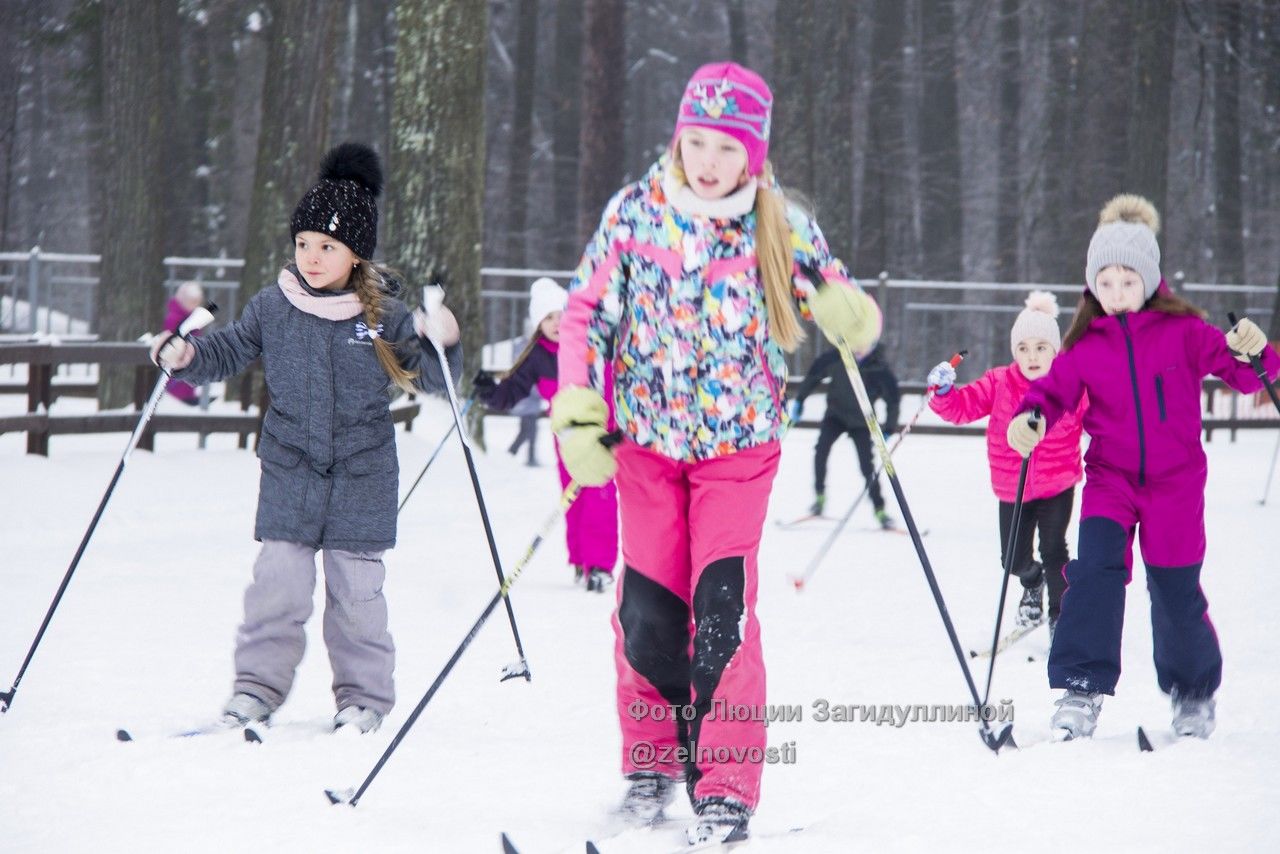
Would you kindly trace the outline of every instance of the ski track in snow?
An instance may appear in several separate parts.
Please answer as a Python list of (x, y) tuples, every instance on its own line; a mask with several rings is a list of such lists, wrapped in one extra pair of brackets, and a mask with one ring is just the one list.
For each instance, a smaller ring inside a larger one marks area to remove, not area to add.
[[(308, 625), (309, 645), (291, 696), (261, 746), (219, 738), (150, 738), (209, 722), (229, 695), (233, 641), (257, 546), (251, 537), (258, 482), (257, 459), (223, 435), (198, 452), (194, 435), (159, 435), (156, 453), (135, 452), (8, 714), (0, 716), (0, 831), (5, 852), (122, 851), (226, 852), (246, 846), (278, 852), (496, 852), (504, 829), (524, 853), (581, 851), (584, 840), (600, 832), (621, 795), (610, 620), (614, 588), (601, 597), (572, 586), (560, 528), (541, 548), (512, 593), (534, 681), (498, 683), (499, 670), (516, 657), (504, 610), (499, 607), (356, 808), (329, 805), (323, 789), (357, 787), (493, 594), (495, 579), (460, 448), (453, 437), (401, 515), (399, 546), (387, 555), (391, 627), (396, 643), (398, 705), (378, 733), (362, 738), (324, 734), (334, 709), (317, 613)], [(809, 824), (804, 834), (756, 840), (749, 851), (1066, 851), (1083, 841), (1070, 828), (1088, 826), (1087, 847), (1101, 851), (1262, 850), (1273, 844), (1269, 811), (1280, 798), (1280, 689), (1274, 675), (1274, 604), (1280, 597), (1273, 542), (1277, 508), (1257, 505), (1275, 433), (1243, 430), (1234, 445), (1223, 432), (1209, 446), (1208, 551), (1203, 582), (1226, 659), (1213, 738), (1139, 753), (1135, 730), (1168, 733), (1169, 709), (1153, 678), (1147, 596), (1140, 561), (1127, 603), (1124, 669), (1118, 696), (1106, 699), (1094, 741), (1048, 745), (1047, 633), (1034, 633), (998, 660), (991, 700), (1013, 699), (1021, 751), (992, 756), (970, 722), (818, 722), (813, 702), (898, 706), (969, 703), (969, 696), (909, 539), (853, 529), (872, 521), (867, 504), (801, 594), (786, 576), (801, 571), (829, 531), (780, 531), (772, 520), (795, 517), (811, 502), (813, 430), (788, 435), (763, 537), (759, 604), (772, 703), (802, 706), (804, 720), (770, 725), (769, 744), (795, 743), (795, 764), (768, 766), (754, 830), (764, 836)], [(24, 435), (0, 434), (0, 688), (12, 680), (118, 460), (127, 436), (54, 436), (50, 459), (26, 455)], [(895, 458), (901, 478), (965, 651), (988, 643), (1000, 583), (995, 500), (989, 489), (983, 439), (911, 435)], [(539, 434), (540, 469), (504, 453), (517, 419), (487, 421), (489, 453), (476, 455), (505, 568), (512, 568), (559, 494), (545, 421)], [(446, 404), (432, 399), (410, 434), (398, 429), (402, 489), (406, 489), (450, 423)], [(863, 487), (849, 442), (832, 453), (827, 506), (838, 516)], [(987, 662), (969, 661), (981, 692)], [(141, 737), (132, 744), (114, 740), (120, 726)], [(0, 411), (20, 411), (22, 399), (8, 395)], [(1004, 619), (1011, 626), (1017, 596), (1011, 588)], [(692, 816), (682, 796), (670, 813)], [(64, 399), (59, 412), (92, 403)]]

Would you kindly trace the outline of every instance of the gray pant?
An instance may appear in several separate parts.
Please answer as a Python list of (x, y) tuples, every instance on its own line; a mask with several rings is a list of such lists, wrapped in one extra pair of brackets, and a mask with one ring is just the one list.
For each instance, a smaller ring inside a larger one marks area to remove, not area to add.
[[(257, 696), (274, 710), (282, 704), (289, 693), (305, 648), (305, 624), (312, 612), (316, 573), (314, 557), (316, 549), (293, 542), (265, 540), (254, 567), (254, 580), (245, 592), (244, 622), (238, 630), (235, 657), (236, 678), (233, 690)], [(333, 688), (338, 710), (354, 704), (388, 714), (394, 703), (394, 644), (387, 628), (387, 605), (381, 589), (386, 574), (381, 552), (354, 552), (326, 549), (322, 552), (327, 595), (322, 629), (334, 675)]]

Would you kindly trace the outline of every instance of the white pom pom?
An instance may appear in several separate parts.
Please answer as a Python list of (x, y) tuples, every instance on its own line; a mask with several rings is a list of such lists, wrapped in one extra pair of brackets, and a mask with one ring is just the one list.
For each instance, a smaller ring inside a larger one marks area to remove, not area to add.
[(1025, 301), (1025, 305), (1029, 309), (1043, 313), (1057, 319), (1060, 309), (1056, 297), (1052, 292), (1044, 291), (1032, 291)]

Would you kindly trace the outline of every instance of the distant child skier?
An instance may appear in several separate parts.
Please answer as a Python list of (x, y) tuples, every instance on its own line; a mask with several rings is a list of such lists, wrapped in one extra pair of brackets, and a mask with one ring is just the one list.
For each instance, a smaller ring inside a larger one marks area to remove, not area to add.
[[(931, 370), (926, 381), (937, 388), (929, 406), (950, 423), (963, 424), (987, 417), (986, 442), (993, 490), (999, 500), (1000, 563), (1021, 581), (1023, 591), (1017, 617), (1019, 625), (1032, 625), (1044, 619), (1044, 589), (1048, 587), (1048, 615), (1050, 632), (1055, 631), (1065, 582), (1062, 572), (1069, 558), (1066, 534), (1073, 510), (1075, 486), (1083, 477), (1081, 445), (1082, 418), (1089, 404), (1085, 395), (1057, 421), (1031, 459), (1025, 485), (1018, 541), (1014, 544), (1012, 563), (1006, 553), (1013, 520), (1022, 456), (1007, 444), (1007, 426), (1033, 381), (1047, 374), (1061, 347), (1057, 299), (1050, 291), (1032, 291), (1011, 329), (1010, 342), (1014, 363), (989, 370), (975, 382), (954, 388), (956, 373), (950, 362), (941, 362)], [(1040, 562), (1033, 559), (1033, 540), (1038, 529)]]
[[(876, 461), (867, 424), (838, 350), (831, 349), (816, 358), (807, 371), (792, 403), (791, 416), (793, 423), (801, 418), (805, 401), (826, 377), (831, 379), (826, 395), (826, 405), (814, 453), (814, 480), (815, 500), (809, 511), (815, 515), (822, 515), (825, 507), (825, 490), (828, 462), (832, 447), (841, 435), (849, 434), (857, 453), (860, 469), (867, 486), (877, 522), (884, 528), (892, 528), (894, 523), (887, 511), (876, 471)], [(868, 354), (856, 355), (860, 373), (872, 405), (883, 399), (886, 409), (883, 430), (886, 436), (896, 432), (899, 418), (900, 394), (897, 379), (884, 358), (882, 349), (878, 344)]]
[[(1222, 657), (1199, 580), (1206, 546), (1204, 516), (1207, 461), (1201, 441), (1201, 381), (1211, 373), (1244, 394), (1262, 386), (1249, 364), (1249, 356), (1259, 356), (1269, 377), (1280, 375), (1280, 359), (1256, 324), (1245, 318), (1225, 334), (1205, 321), (1202, 312), (1169, 290), (1161, 277), (1157, 211), (1143, 198), (1122, 194), (1105, 205), (1087, 252), (1086, 286), (1061, 353), (1046, 376), (1033, 383), (1008, 426), (1009, 446), (1026, 456), (1087, 393), (1091, 404), (1083, 423), (1092, 440), (1087, 454), (1077, 558), (1066, 566), (1067, 589), (1048, 664), (1050, 687), (1064, 690), (1050, 724), (1057, 739), (1092, 736), (1104, 696), (1114, 693), (1120, 674), (1121, 637), (1133, 539), (1136, 531), (1147, 570), (1155, 664), (1159, 688), (1171, 695), (1175, 733), (1208, 738), (1215, 725), (1215, 693), (1221, 681)], [(1033, 427), (1030, 419), (1033, 406), (1045, 416)]]
[[(171, 333), (176, 332), (180, 326), (194, 310), (204, 304), (205, 298), (203, 287), (197, 281), (188, 281), (179, 285), (174, 294), (167, 302), (164, 329)], [(188, 383), (181, 380), (171, 379), (165, 387), (168, 393), (183, 403), (193, 407), (199, 403), (199, 395), (197, 389)], [(195, 330), (192, 335), (201, 335), (201, 330)]]
[[(533, 282), (530, 294), (529, 320), (536, 328), (512, 367), (498, 380), (483, 370), (475, 379), (477, 397), (486, 407), (496, 410), (510, 409), (525, 399), (534, 388), (544, 400), (551, 400), (557, 392), (561, 318), (568, 298), (568, 293), (552, 279), (543, 277)], [(616, 487), (611, 481), (597, 486), (584, 486), (566, 513), (566, 538), (569, 560), (574, 569), (575, 581), (582, 580), (588, 591), (601, 592), (613, 583), (613, 575), (618, 553), (618, 512)], [(557, 458), (561, 488), (567, 487), (571, 478), (560, 458), (557, 442)]]

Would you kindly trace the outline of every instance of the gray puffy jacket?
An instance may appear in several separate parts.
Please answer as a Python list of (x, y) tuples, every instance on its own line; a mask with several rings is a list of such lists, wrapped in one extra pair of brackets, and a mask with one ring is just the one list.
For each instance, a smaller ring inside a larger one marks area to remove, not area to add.
[[(389, 379), (378, 361), (361, 316), (337, 322), (297, 310), (274, 283), (253, 296), (236, 322), (193, 341), (196, 352), (191, 364), (174, 375), (196, 385), (234, 376), (261, 355), (270, 399), (258, 448), (262, 471), (255, 534), (257, 540), (274, 539), (349, 551), (380, 551), (394, 547), (396, 535), (398, 464), (390, 408)], [(419, 373), (416, 384), (426, 392), (443, 393), (444, 381), (435, 347), (415, 333), (410, 312), (395, 295), (399, 289), (391, 282), (382, 302), (382, 338), (395, 346), (403, 367)], [(461, 375), (462, 351), (459, 343), (445, 350), (455, 383)], [(326, 294), (302, 284), (315, 296)]]

